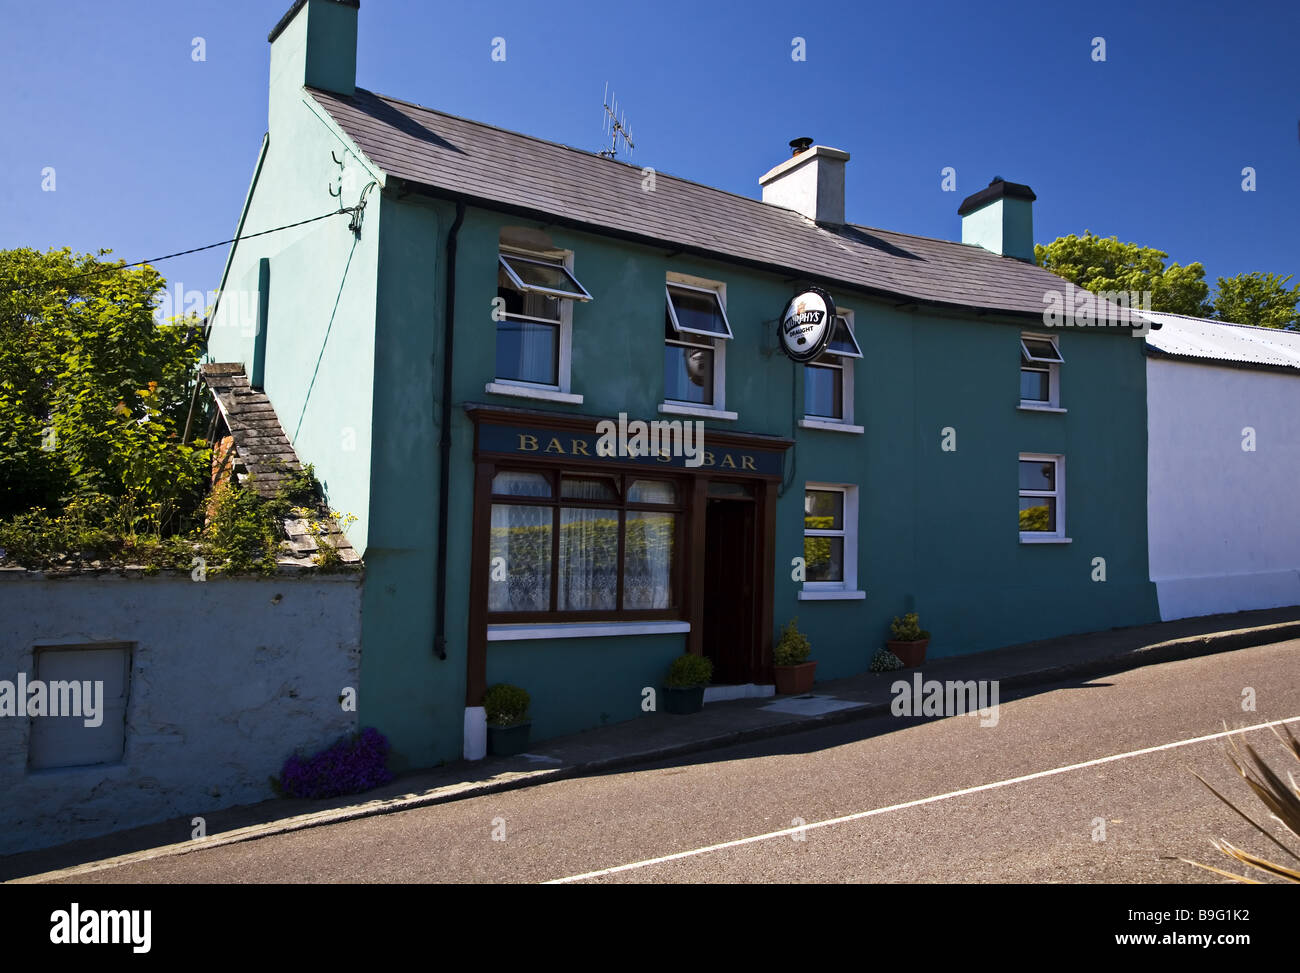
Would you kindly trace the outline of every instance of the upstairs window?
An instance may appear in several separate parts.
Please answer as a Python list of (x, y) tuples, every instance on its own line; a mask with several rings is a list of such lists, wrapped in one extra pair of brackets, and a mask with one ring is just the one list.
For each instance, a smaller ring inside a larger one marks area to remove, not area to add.
[(853, 360), (862, 358), (862, 353), (853, 333), (851, 312), (837, 315), (831, 340), (821, 355), (805, 366), (805, 413), (806, 417), (851, 422), (853, 418)]
[(725, 311), (723, 292), (716, 288), (672, 282), (666, 288), (665, 345), (665, 401), (716, 409), (723, 409), (723, 364), (725, 341), (733, 336)]
[(1055, 337), (1032, 335), (1022, 335), (1020, 340), (1021, 358), (1021, 380), (1020, 399), (1023, 407), (1059, 407), (1059, 367), (1064, 361)]
[(590, 301), (590, 295), (562, 260), (544, 259), (503, 252), (499, 256), (498, 285), (498, 313), (495, 374), (498, 381), (542, 386), (553, 389), (567, 388), (572, 301)]

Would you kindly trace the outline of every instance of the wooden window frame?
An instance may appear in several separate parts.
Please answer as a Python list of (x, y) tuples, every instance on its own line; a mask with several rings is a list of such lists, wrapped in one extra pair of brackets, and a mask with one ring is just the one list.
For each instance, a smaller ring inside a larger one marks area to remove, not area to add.
[[(655, 470), (637, 471), (615, 471), (568, 466), (537, 466), (515, 463), (486, 464), (483, 474), (487, 489), (482, 499), (489, 512), (496, 505), (513, 505), (551, 508), (550, 608), (546, 611), (498, 612), (485, 607), (484, 614), (488, 625), (539, 622), (583, 622), (657, 620), (682, 620), (687, 617), (684, 592), (685, 559), (684, 550), (691, 484), (688, 478)], [(557, 608), (561, 508), (617, 509), (619, 514), (616, 599), (616, 609), (561, 610)], [(672, 604), (665, 609), (626, 609), (622, 607), (624, 596), (626, 516), (629, 511), (670, 513), (674, 514), (673, 545), (669, 586)], [(530, 473), (546, 477), (551, 488), (551, 497), (497, 495), (491, 492), (491, 480), (500, 472)], [(598, 477), (612, 480), (618, 493), (617, 500), (566, 498), (561, 495), (561, 480), (565, 475), (586, 478)], [(630, 483), (636, 480), (672, 481), (678, 498), (671, 504), (628, 502), (627, 491)]]

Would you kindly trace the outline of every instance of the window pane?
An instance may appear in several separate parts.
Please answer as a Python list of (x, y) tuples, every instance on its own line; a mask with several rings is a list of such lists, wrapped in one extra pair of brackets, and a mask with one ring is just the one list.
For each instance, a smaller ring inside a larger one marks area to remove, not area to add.
[(574, 477), (564, 476), (561, 482), (561, 497), (590, 500), (603, 500), (617, 502), (618, 496), (616, 488), (609, 479), (602, 477)]
[(561, 508), (557, 600), (557, 610), (611, 610), (616, 607), (618, 539), (619, 530), (618, 511), (604, 509)]
[(1020, 396), (1022, 401), (1036, 401), (1047, 402), (1050, 397), (1050, 383), (1048, 371), (1029, 369), (1021, 369), (1021, 389)]
[(1062, 361), (1061, 355), (1053, 342), (1047, 339), (1024, 337), (1022, 341), (1024, 350), (1034, 359), (1058, 363)]
[[(498, 612), (549, 611), (553, 508), (516, 505), (493, 505), (491, 511), (489, 611)], [(500, 568), (504, 562), (504, 578)]]
[(842, 372), (839, 368), (808, 365), (805, 369), (805, 415), (839, 418), (843, 418), (843, 403)]
[(837, 315), (833, 333), (824, 353), (850, 357), (862, 357), (861, 351), (848, 325), (845, 317)]
[(668, 481), (646, 480), (634, 480), (628, 488), (628, 501), (632, 503), (675, 503), (677, 499), (677, 493), (675, 485)]
[(838, 491), (808, 490), (805, 493), (805, 529), (843, 530), (843, 506), (844, 494)]
[(522, 321), (507, 320), (497, 323), (496, 377), (506, 379), (552, 385), (557, 384), (557, 349), (558, 327)]
[(1019, 486), (1021, 490), (1032, 490), (1055, 491), (1055, 463), (1050, 460), (1036, 460), (1032, 461), (1020, 460), (1019, 465)]
[(497, 296), (504, 300), (504, 310), (507, 315), (521, 315), (559, 322), (561, 315), (559, 300), (555, 298), (533, 292), (524, 292), (517, 289), (502, 269), (499, 274)]
[(804, 555), (806, 567), (806, 581), (811, 582), (839, 582), (844, 580), (843, 571), (843, 551), (844, 539), (839, 537), (804, 536)]
[(713, 372), (713, 350), (679, 345), (665, 345), (665, 399), (700, 404), (712, 404), (714, 379)]
[(673, 562), (675, 514), (649, 511), (627, 511), (626, 519), (624, 586), (624, 609), (661, 609), (671, 607), (671, 566)]
[(693, 332), (702, 332), (726, 337), (731, 334), (722, 313), (719, 299), (716, 295), (695, 291), (680, 290), (670, 287), (669, 293), (678, 328)]
[(491, 492), (496, 495), (538, 497), (551, 497), (551, 487), (549, 478), (542, 474), (510, 471), (505, 471), (494, 474)]
[(523, 258), (503, 254), (501, 258), (524, 284), (560, 291), (571, 294), (576, 298), (585, 298), (586, 294), (566, 268), (559, 264), (546, 262), (537, 262)]
[(1020, 531), (1037, 531), (1056, 532), (1056, 499), (1048, 497), (1025, 497), (1020, 497), (1019, 526)]

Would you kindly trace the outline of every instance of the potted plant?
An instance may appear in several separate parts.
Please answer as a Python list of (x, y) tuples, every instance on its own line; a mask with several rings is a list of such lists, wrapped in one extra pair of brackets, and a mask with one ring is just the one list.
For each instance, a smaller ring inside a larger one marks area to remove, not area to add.
[(484, 700), (487, 722), (487, 741), (489, 754), (501, 756), (515, 755), (524, 752), (528, 746), (532, 722), (529, 717), (530, 695), (522, 688), (500, 682), (488, 688), (485, 693)]
[(799, 695), (809, 692), (813, 686), (816, 661), (807, 661), (811, 650), (811, 644), (808, 638), (797, 630), (797, 617), (791, 619), (783, 629), (773, 652), (776, 689), (777, 693)]
[(670, 667), (665, 683), (664, 698), (666, 712), (677, 714), (688, 714), (702, 710), (704, 689), (712, 678), (713, 664), (709, 659), (701, 655), (686, 653), (676, 658)]
[(912, 612), (904, 615), (902, 619), (895, 617), (891, 624), (891, 637), (887, 642), (888, 649), (903, 662), (905, 667), (915, 667), (921, 665), (924, 661), (926, 649), (931, 636), (930, 632), (920, 629), (917, 613)]

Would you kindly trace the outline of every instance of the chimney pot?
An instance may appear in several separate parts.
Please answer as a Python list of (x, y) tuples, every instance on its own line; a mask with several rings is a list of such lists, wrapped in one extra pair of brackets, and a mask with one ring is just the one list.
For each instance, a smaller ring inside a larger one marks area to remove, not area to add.
[(789, 144), (792, 150), (792, 156), (796, 156), (810, 148), (813, 143), (813, 139), (806, 137), (801, 137), (790, 141)]

